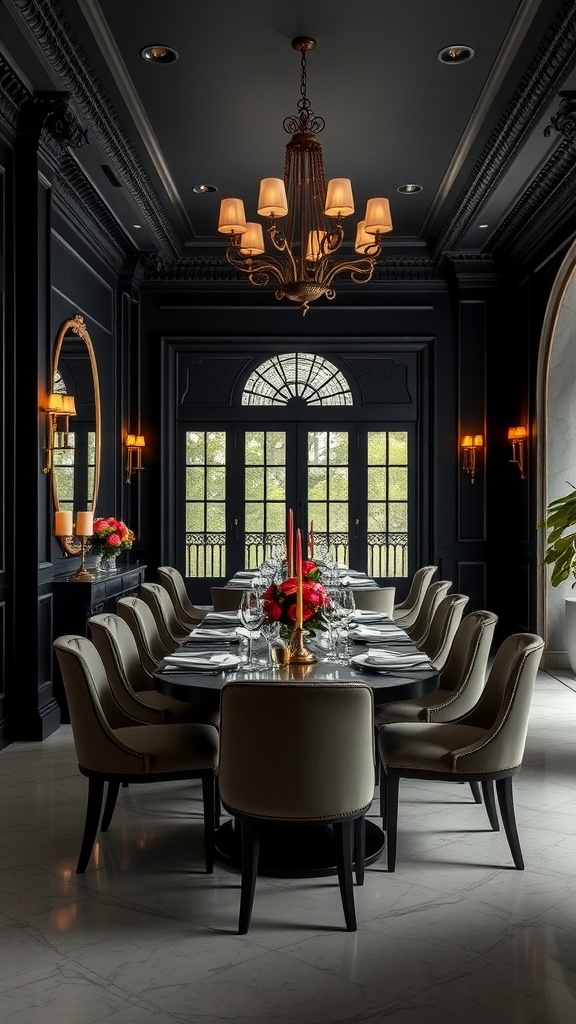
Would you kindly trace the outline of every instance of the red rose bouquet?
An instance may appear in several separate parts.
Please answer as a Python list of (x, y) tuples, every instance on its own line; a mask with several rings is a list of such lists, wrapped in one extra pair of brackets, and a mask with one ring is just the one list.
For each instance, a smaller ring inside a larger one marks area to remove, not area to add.
[[(328, 598), (326, 589), (320, 581), (320, 571), (315, 563), (305, 560), (302, 565), (302, 581), (303, 617), (304, 628), (313, 636), (317, 630), (323, 631), (327, 629), (322, 617), (322, 609)], [(279, 622), (281, 626), (293, 628), (295, 624), (298, 581), (296, 577), (291, 577), (280, 583), (273, 583), (267, 588), (262, 597), (264, 612), (268, 619)]]
[(97, 554), (105, 558), (117, 555), (122, 551), (130, 549), (135, 539), (135, 533), (121, 521), (111, 518), (96, 518), (93, 524), (93, 534), (90, 540), (91, 549)]

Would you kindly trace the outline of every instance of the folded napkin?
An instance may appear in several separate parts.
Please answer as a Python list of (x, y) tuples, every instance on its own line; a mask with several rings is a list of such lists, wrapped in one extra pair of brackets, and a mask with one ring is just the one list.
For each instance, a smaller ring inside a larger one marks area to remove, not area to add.
[(231, 664), (238, 665), (238, 659), (228, 653), (199, 652), (196, 654), (176, 653), (167, 656), (164, 660), (168, 664), (176, 666), (185, 667), (207, 668), (216, 670)]
[(350, 631), (350, 637), (360, 639), (379, 639), (379, 640), (400, 638), (408, 640), (404, 631), (397, 627), (384, 625), (380, 626), (376, 624), (370, 626), (361, 624), (356, 624)]
[(363, 663), (368, 666), (379, 667), (383, 668), (394, 667), (398, 668), (422, 666), (431, 664), (427, 656), (422, 653), (404, 654), (383, 650), (378, 651), (374, 650), (367, 654), (363, 658)]
[[(209, 615), (211, 621), (213, 620), (219, 622), (239, 622), (239, 615), (237, 611), (233, 611), (231, 612), (210, 612)], [(209, 623), (207, 623), (203, 628), (209, 628)]]
[(207, 628), (198, 627), (189, 634), (189, 642), (204, 642), (211, 640), (217, 642), (234, 642), (238, 640), (238, 633), (234, 628), (230, 627), (217, 628), (219, 627)]
[(364, 609), (356, 609), (353, 618), (353, 620), (358, 622), (367, 621), (384, 625), (384, 624), (388, 624), (394, 628), (394, 624), (390, 616), (385, 613), (374, 610)]

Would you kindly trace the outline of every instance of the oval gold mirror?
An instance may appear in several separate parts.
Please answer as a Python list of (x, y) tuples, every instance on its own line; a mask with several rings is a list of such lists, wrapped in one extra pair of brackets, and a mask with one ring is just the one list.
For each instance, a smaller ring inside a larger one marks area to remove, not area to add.
[[(53, 391), (57, 394), (72, 396), (74, 411), (66, 424), (67, 430), (56, 435), (52, 455), (52, 479), (54, 510), (71, 512), (74, 523), (78, 511), (96, 511), (100, 473), (101, 445), (101, 414), (99, 384), (96, 360), (91, 339), (82, 315), (77, 315), (62, 324), (58, 332), (54, 352), (52, 371)], [(59, 537), (64, 551), (69, 554), (79, 554), (81, 549), (81, 539), (75, 537)]]

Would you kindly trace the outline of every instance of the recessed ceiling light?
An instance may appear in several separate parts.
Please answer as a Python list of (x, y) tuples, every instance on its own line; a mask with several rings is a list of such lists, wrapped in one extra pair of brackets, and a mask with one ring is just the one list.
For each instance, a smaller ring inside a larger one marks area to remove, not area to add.
[(478, 225), (479, 229), (486, 229), (490, 226), (486, 223), (484, 223)]
[(438, 60), (443, 63), (449, 65), (461, 64), (471, 59), (474, 55), (474, 51), (470, 46), (459, 44), (455, 44), (441, 49), (438, 53)]
[(141, 225), (137, 223), (133, 225), (134, 230), (135, 229), (141, 229)]
[(397, 192), (401, 194), (414, 194), (419, 192), (423, 190), (423, 186), (416, 184), (405, 184), (397, 187)]
[(159, 44), (145, 46), (140, 52), (143, 59), (151, 63), (162, 64), (172, 63), (178, 59), (178, 52), (171, 47)]
[(191, 190), (196, 193), (203, 194), (209, 194), (218, 191), (217, 187), (213, 185), (207, 184), (199, 184), (192, 187), (194, 188)]

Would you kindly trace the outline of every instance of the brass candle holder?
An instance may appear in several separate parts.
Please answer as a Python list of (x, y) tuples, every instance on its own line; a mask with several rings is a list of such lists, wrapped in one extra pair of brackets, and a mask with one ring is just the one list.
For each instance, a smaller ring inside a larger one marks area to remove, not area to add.
[(305, 630), (300, 626), (293, 629), (290, 641), (290, 664), (311, 664), (317, 661), (316, 656), (306, 648), (304, 640)]
[(94, 575), (87, 570), (85, 564), (86, 551), (88, 539), (88, 536), (80, 536), (81, 544), (81, 562), (72, 579), (80, 582), (91, 581), (94, 579)]

